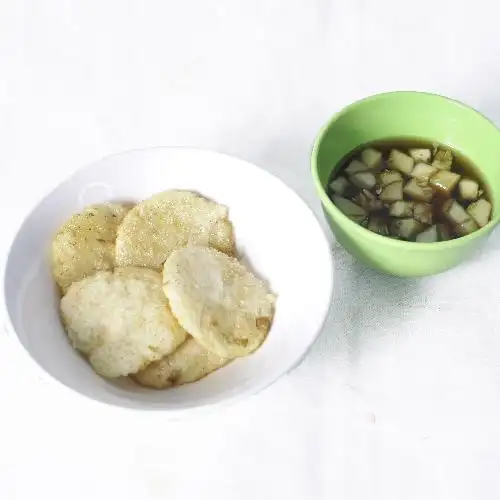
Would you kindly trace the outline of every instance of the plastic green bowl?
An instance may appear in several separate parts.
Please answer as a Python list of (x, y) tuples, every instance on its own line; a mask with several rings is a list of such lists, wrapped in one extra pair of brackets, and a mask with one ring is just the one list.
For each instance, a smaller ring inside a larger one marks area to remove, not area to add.
[[(311, 157), (312, 176), (328, 222), (339, 243), (350, 253), (368, 265), (386, 273), (404, 277), (422, 276), (439, 273), (455, 266), (472, 255), (500, 220), (500, 130), (484, 116), (462, 103), (437, 95), (426, 93), (402, 91), (375, 95), (351, 104), (333, 117), (321, 130), (315, 142)], [(360, 145), (368, 142), (388, 138), (416, 138), (438, 142), (450, 146), (464, 155), (476, 165), (489, 188), (493, 209), (492, 220), (483, 228), (467, 236), (445, 242), (431, 243), (405, 242), (378, 235), (353, 222), (335, 207), (327, 195), (326, 188), (330, 174), (344, 156)]]

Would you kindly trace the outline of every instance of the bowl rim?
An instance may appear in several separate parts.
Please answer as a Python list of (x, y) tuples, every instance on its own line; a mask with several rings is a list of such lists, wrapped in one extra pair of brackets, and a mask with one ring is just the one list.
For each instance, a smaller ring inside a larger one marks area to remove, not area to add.
[(352, 110), (368, 102), (377, 100), (381, 98), (402, 95), (420, 95), (446, 101), (450, 104), (460, 107), (491, 125), (500, 135), (500, 129), (487, 117), (472, 107), (460, 101), (437, 93), (406, 90), (400, 90), (374, 94), (355, 101), (344, 107), (333, 115), (328, 120), (320, 129), (314, 141), (310, 155), (311, 172), (316, 191), (324, 207), (331, 215), (341, 219), (347, 223), (347, 229), (373, 240), (374, 243), (382, 243), (395, 248), (419, 249), (428, 252), (436, 248), (443, 249), (457, 248), (483, 236), (489, 233), (500, 221), (500, 212), (481, 228), (465, 236), (445, 241), (428, 243), (398, 240), (372, 232), (356, 223), (339, 210), (330, 199), (320, 180), (317, 160), (320, 146), (330, 126), (340, 118)]
[[(301, 364), (324, 329), (333, 302), (334, 292), (335, 270), (332, 250), (327, 234), (318, 217), (300, 194), (293, 189), (283, 180), (266, 169), (251, 162), (238, 157), (208, 149), (188, 146), (156, 146), (126, 150), (103, 156), (78, 168), (59, 182), (42, 196), (27, 210), (23, 219), (14, 231), (7, 244), (7, 250), (4, 261), (0, 267), (0, 310), (4, 315), (3, 324), (0, 322), (0, 334), (3, 329), (7, 338), (20, 353), (25, 352), (23, 357), (34, 372), (33, 375), (43, 382), (48, 383), (69, 396), (75, 396), (81, 401), (86, 401), (99, 407), (114, 410), (145, 414), (153, 414), (162, 413), (165, 418), (176, 419), (191, 415), (208, 412), (240, 402), (247, 397), (261, 392), (292, 371)], [(330, 278), (328, 282), (328, 293), (325, 297), (322, 309), (322, 317), (315, 331), (311, 336), (302, 354), (291, 362), (277, 374), (241, 391), (236, 391), (220, 400), (211, 402), (206, 402), (182, 408), (166, 408), (156, 404), (148, 405), (142, 408), (124, 403), (120, 404), (119, 400), (106, 401), (94, 398), (66, 384), (45, 370), (31, 354), (25, 345), (19, 340), (10, 315), (6, 300), (6, 273), (12, 250), (12, 246), (23, 227), (27, 218), (49, 197), (63, 184), (77, 176), (84, 170), (104, 161), (117, 157), (150, 152), (154, 150), (172, 150), (186, 152), (190, 154), (209, 155), (234, 161), (235, 160), (251, 169), (256, 169), (279, 183), (283, 188), (296, 197), (312, 218), (310, 223), (314, 223), (319, 231), (322, 251), (327, 258), (326, 264)]]

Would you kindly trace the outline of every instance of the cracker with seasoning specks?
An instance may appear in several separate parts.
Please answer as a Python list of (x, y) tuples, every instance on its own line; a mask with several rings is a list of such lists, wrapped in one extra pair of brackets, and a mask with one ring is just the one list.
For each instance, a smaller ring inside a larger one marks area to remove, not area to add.
[(98, 271), (112, 270), (115, 265), (115, 244), (118, 227), (131, 207), (130, 205), (114, 203), (104, 203), (87, 207), (64, 223), (55, 236), (52, 245), (52, 272), (54, 279), (64, 294), (72, 283), (77, 282), (84, 278), (92, 275)]
[(193, 192), (180, 190), (172, 190), (157, 194), (138, 204), (127, 214), (119, 228), (116, 241), (116, 258), (117, 266), (137, 266), (160, 270), (167, 257), (176, 249), (189, 245), (213, 247), (229, 255), (235, 255), (235, 243), (232, 223), (228, 220), (228, 208)]

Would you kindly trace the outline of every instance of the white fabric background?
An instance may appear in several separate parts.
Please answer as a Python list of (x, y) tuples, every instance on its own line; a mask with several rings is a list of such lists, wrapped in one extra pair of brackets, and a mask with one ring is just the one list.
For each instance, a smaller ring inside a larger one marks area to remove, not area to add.
[[(170, 423), (159, 415), (142, 416), (105, 409), (67, 395), (36, 379), (24, 357), (7, 336), (0, 334), (0, 498), (10, 500), (39, 498), (66, 499), (276, 499), (325, 499), (368, 500), (497, 499), (500, 494), (500, 325), (499, 298), (500, 233), (496, 233), (476, 260), (441, 276), (420, 280), (400, 280), (379, 275), (352, 260), (340, 247), (333, 248), (336, 266), (335, 299), (326, 328), (308, 358), (298, 369), (259, 395), (214, 414)], [(110, 153), (155, 145), (184, 144), (216, 149), (253, 161), (279, 174), (320, 213), (308, 172), (308, 153), (317, 130), (332, 113), (356, 98), (390, 89), (434, 90), (463, 100), (500, 122), (498, 17), (490, 0), (422, 0), (418, 2), (354, 0), (84, 0), (5, 0), (0, 3), (0, 140), (1, 258), (19, 222), (45, 192), (78, 167)]]

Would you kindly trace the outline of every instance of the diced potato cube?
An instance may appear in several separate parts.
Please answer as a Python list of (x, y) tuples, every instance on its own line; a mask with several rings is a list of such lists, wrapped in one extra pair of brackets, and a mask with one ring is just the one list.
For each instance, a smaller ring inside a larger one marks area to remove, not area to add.
[(395, 219), (391, 221), (390, 228), (390, 232), (393, 236), (397, 236), (403, 239), (408, 240), (412, 240), (419, 233), (425, 229), (425, 225), (411, 218), (407, 218), (403, 219)]
[(445, 170), (439, 170), (430, 178), (429, 182), (432, 186), (444, 193), (450, 195), (460, 179), (460, 175), (454, 172)]
[(459, 182), (458, 187), (460, 198), (467, 201), (475, 201), (479, 196), (479, 187), (478, 183), (474, 180), (469, 178), (462, 178)]
[(336, 207), (348, 217), (357, 222), (361, 222), (368, 216), (368, 212), (366, 210), (347, 199), (337, 195), (333, 195), (332, 200)]
[(392, 203), (403, 199), (403, 181), (398, 181), (384, 187), (382, 191), (379, 196), (379, 199), (385, 203)]
[(383, 236), (387, 236), (390, 234), (389, 233), (386, 222), (385, 222), (384, 218), (375, 215), (371, 215), (369, 220), (368, 229)]
[(413, 213), (413, 218), (416, 220), (425, 224), (432, 224), (433, 220), (433, 208), (431, 204), (427, 203), (420, 202), (414, 204)]
[(455, 226), (455, 229), (458, 235), (462, 236), (466, 236), (480, 228), (472, 218), (467, 220), (462, 223)]
[(389, 208), (389, 215), (392, 217), (411, 217), (413, 214), (413, 202), (401, 200), (402, 201), (397, 201), (391, 204)]
[(431, 176), (436, 173), (438, 169), (432, 166), (425, 163), (417, 163), (411, 173), (411, 177), (413, 177), (421, 181), (428, 182)]
[(491, 213), (492, 207), (491, 203), (483, 198), (471, 203), (467, 209), (467, 212), (474, 220), (480, 227), (483, 227), (489, 222)]
[(433, 243), (439, 241), (439, 237), (437, 225), (433, 225), (423, 231), (416, 236), (416, 240), (417, 242), (428, 243)]
[(446, 149), (439, 149), (435, 154), (434, 158), (431, 165), (439, 169), (446, 170), (450, 170), (453, 162), (453, 156), (451, 151)]
[(428, 185), (413, 178), (408, 181), (404, 188), (404, 193), (411, 198), (415, 200), (426, 202), (430, 202), (432, 199), (434, 194), (432, 188)]
[(376, 197), (373, 193), (365, 189), (358, 193), (358, 194), (353, 201), (358, 205), (362, 207), (369, 212), (373, 211), (382, 210), (384, 206), (383, 202)]
[(405, 175), (410, 175), (414, 165), (414, 159), (399, 150), (393, 149), (390, 153), (388, 159), (388, 164), (390, 168), (399, 171)]
[(348, 180), (344, 177), (343, 176), (339, 176), (330, 183), (329, 186), (332, 192), (339, 195), (343, 195), (350, 185)]
[(401, 173), (397, 171), (386, 169), (379, 174), (379, 181), (381, 185), (383, 187), (398, 181), (402, 181), (403, 177)]
[(359, 172), (349, 176), (350, 181), (356, 186), (362, 189), (373, 189), (376, 184), (376, 178), (374, 173), (367, 171), (363, 172)]
[(470, 218), (468, 213), (466, 211), (457, 201), (453, 199), (449, 199), (444, 203), (442, 207), (443, 215), (454, 225), (463, 223)]
[(361, 154), (361, 160), (368, 168), (373, 170), (377, 169), (381, 165), (382, 157), (382, 153), (374, 148), (366, 148)]
[(351, 175), (368, 170), (367, 166), (359, 160), (356, 159), (351, 161), (349, 165), (346, 167), (345, 172), (350, 175)]
[(422, 148), (410, 148), (409, 151), (410, 156), (414, 159), (415, 162), (421, 162), (426, 163), (430, 161), (432, 155), (431, 150)]

